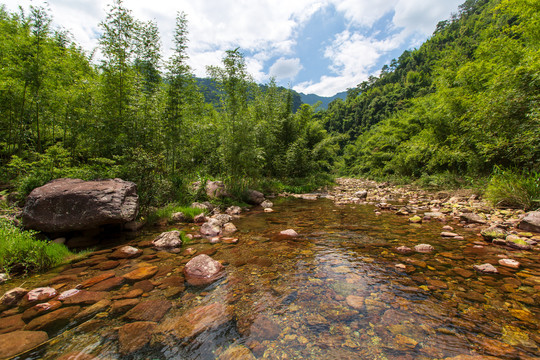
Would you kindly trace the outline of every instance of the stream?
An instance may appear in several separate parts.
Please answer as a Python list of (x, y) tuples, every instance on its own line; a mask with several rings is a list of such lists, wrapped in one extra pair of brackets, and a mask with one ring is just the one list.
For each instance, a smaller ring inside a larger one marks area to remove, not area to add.
[[(411, 225), (407, 217), (385, 212), (377, 215), (375, 206), (354, 204), (339, 206), (326, 199), (311, 200), (280, 198), (275, 200), (274, 212), (266, 213), (258, 207), (233, 220), (238, 230), (238, 243), (210, 243), (205, 239), (195, 239), (185, 246), (196, 250), (195, 255), (186, 252), (175, 254), (152, 249), (147, 243), (162, 232), (176, 228), (192, 233), (198, 230), (191, 224), (185, 227), (148, 228), (133, 239), (117, 239), (117, 243), (97, 251), (85, 260), (38, 276), (13, 281), (0, 287), (0, 294), (20, 284), (26, 288), (49, 285), (61, 292), (106, 272), (119, 277), (141, 266), (158, 266), (158, 272), (148, 280), (122, 284), (101, 294), (103, 302), (85, 318), (74, 318), (58, 327), (48, 327), (49, 342), (21, 355), (16, 359), (58, 359), (72, 353), (80, 359), (427, 359), (485, 359), (489, 356), (502, 359), (531, 359), (540, 357), (540, 265), (537, 252), (512, 250), (485, 243), (475, 229), (458, 229), (464, 240), (441, 238), (443, 224), (437, 220)], [(184, 283), (183, 267), (192, 256), (206, 253), (225, 265), (226, 276), (205, 288), (191, 287)], [(144, 249), (142, 256), (113, 263), (107, 257), (120, 242)], [(401, 254), (394, 249), (400, 246), (414, 247), (419, 244), (432, 244), (434, 252)], [(471, 266), (485, 263), (497, 264), (498, 275), (476, 273)], [(503, 257), (515, 259), (522, 263), (519, 269), (505, 268), (496, 262)], [(130, 312), (133, 307), (144, 302), (152, 316)], [(297, 230), (299, 237), (283, 237), (279, 232), (286, 229)], [(137, 326), (125, 327), (131, 322), (141, 322)], [(107, 260), (112, 268), (101, 266)], [(90, 304), (79, 305), (83, 311)]]

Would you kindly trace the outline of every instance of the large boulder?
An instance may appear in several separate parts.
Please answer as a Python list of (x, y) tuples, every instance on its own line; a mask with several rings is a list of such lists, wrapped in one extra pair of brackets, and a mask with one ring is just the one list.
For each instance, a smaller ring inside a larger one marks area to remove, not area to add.
[(136, 192), (136, 184), (119, 179), (113, 179), (90, 181), (63, 178), (54, 180), (32, 191), (28, 197), (23, 212), (23, 223), (28, 228), (46, 232), (66, 232), (84, 230), (97, 228), (103, 225), (114, 224), (123, 224), (134, 220), (138, 212), (139, 206), (138, 196)]
[(539, 232), (540, 234), (540, 211), (534, 211), (526, 214), (527, 215), (523, 218), (518, 227), (523, 230), (528, 231)]

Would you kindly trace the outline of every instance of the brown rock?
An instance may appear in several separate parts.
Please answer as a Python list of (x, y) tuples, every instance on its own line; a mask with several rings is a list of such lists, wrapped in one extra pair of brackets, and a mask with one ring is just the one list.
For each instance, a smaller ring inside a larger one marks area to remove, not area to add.
[(175, 230), (171, 231), (162, 233), (156, 238), (152, 242), (152, 246), (159, 250), (171, 250), (176, 249), (182, 247), (182, 240), (179, 231)]
[(64, 355), (58, 358), (57, 360), (97, 360), (97, 358), (89, 354), (80, 352), (71, 352), (69, 353)]
[(540, 233), (540, 211), (534, 211), (526, 214), (525, 216), (519, 224), (518, 227), (523, 230), (528, 231), (537, 232), (535, 233)]
[(39, 287), (41, 288), (36, 288), (30, 291), (24, 296), (19, 305), (19, 306), (24, 307), (29, 307), (34, 305), (38, 303), (44, 302), (57, 296), (57, 290), (51, 287)]
[(256, 358), (252, 353), (250, 349), (242, 345), (233, 345), (224, 352), (219, 356), (218, 360), (255, 360)]
[(352, 295), (350, 295), (346, 297), (346, 301), (349, 306), (357, 310), (361, 310), (364, 308), (364, 304), (365, 298), (360, 296)]
[(106, 272), (108, 273), (103, 273), (99, 275), (86, 280), (82, 282), (79, 288), (88, 288), (98, 283), (113, 277), (115, 276), (115, 272)]
[(140, 289), (144, 291), (145, 292), (149, 292), (153, 290), (154, 289), (154, 285), (148, 280), (145, 280), (137, 282), (133, 285), (134, 290), (135, 289)]
[(460, 215), (460, 219), (468, 223), (485, 224), (486, 222), (486, 220), (481, 216), (475, 213), (464, 213)]
[(111, 254), (107, 257), (110, 259), (128, 259), (137, 257), (141, 255), (142, 255), (143, 251), (134, 247), (130, 246), (124, 246), (116, 250)]
[(129, 299), (114, 301), (111, 306), (111, 314), (114, 315), (118, 315), (126, 312), (138, 304), (140, 300), (135, 298), (131, 299)]
[(141, 349), (148, 344), (151, 339), (152, 333), (156, 326), (156, 322), (143, 321), (139, 322), (136, 322), (123, 325), (119, 330), (118, 334), (119, 336), (119, 349), (121, 354), (125, 356), (133, 353)]
[(26, 310), (22, 315), (23, 321), (27, 322), (36, 317), (58, 309), (62, 306), (61, 302), (56, 300), (52, 300), (45, 303), (41, 303), (34, 306)]
[(185, 265), (184, 270), (185, 278), (190, 285), (196, 286), (207, 285), (217, 280), (225, 275), (223, 265), (217, 261), (213, 260), (209, 255), (202, 254), (193, 258)]
[(424, 253), (428, 253), (433, 251), (434, 249), (432, 245), (428, 244), (419, 244), (414, 247), (414, 250), (417, 252)]
[(107, 296), (106, 292), (91, 291), (81, 290), (73, 295), (68, 297), (63, 300), (63, 305), (90, 305), (98, 302), (103, 299)]
[(18, 330), (20, 330), (26, 325), (22, 318), (22, 314), (18, 314), (16, 315), (10, 316), (2, 318), (0, 322), (0, 334), (11, 332)]
[(16, 355), (32, 349), (48, 340), (48, 336), (46, 332), (40, 331), (15, 331), (9, 333), (0, 335), (0, 350), (1, 348), (0, 358), (5, 359), (10, 358)]
[(125, 279), (130, 282), (135, 282), (148, 279), (153, 277), (158, 271), (158, 267), (156, 266), (144, 266), (136, 269), (124, 275), (123, 274), (124, 280)]
[(250, 335), (260, 341), (265, 340), (273, 340), (277, 338), (281, 333), (281, 329), (279, 325), (274, 321), (270, 318), (266, 316), (258, 316), (250, 327)]
[(18, 287), (13, 289), (12, 289), (5, 293), (0, 299), (0, 310), (2, 310), (2, 308), (8, 308), (17, 305), (20, 300), (28, 293), (28, 290)]
[(148, 321), (159, 322), (170, 308), (172, 307), (172, 303), (170, 301), (160, 300), (148, 300), (142, 302), (138, 304), (128, 312), (125, 316), (127, 319), (135, 321)]
[(131, 299), (136, 298), (141, 296), (144, 292), (142, 289), (132, 289), (126, 293), (120, 294), (115, 296), (111, 298), (112, 300), (127, 299)]
[(118, 288), (124, 284), (125, 280), (123, 277), (119, 277), (115, 276), (115, 277), (110, 278), (99, 283), (91, 287), (89, 290), (94, 291), (110, 291), (114, 289)]
[(53, 332), (62, 328), (70, 323), (74, 317), (80, 310), (80, 306), (75, 306), (69, 307), (62, 308), (33, 319), (26, 326), (25, 330), (43, 330), (49, 332)]
[(101, 270), (103, 271), (112, 269), (117, 267), (120, 263), (119, 261), (115, 260), (108, 260), (106, 261), (101, 263), (95, 266), (96, 269)]
[(86, 308), (82, 311), (76, 315), (75, 319), (77, 320), (81, 319), (85, 319), (93, 316), (98, 313), (103, 312), (111, 305), (111, 301), (107, 299), (103, 299), (92, 305)]
[(196, 336), (204, 331), (217, 328), (232, 320), (232, 316), (226, 306), (220, 303), (213, 303), (211, 304), (197, 307), (188, 311), (181, 316), (176, 318), (171, 318), (166, 320), (156, 328), (156, 333), (170, 333), (180, 339), (189, 338)]
[(453, 271), (458, 275), (464, 278), (468, 278), (471, 277), (474, 273), (471, 271), (465, 269), (459, 268), (454, 268)]
[(48, 232), (65, 232), (92, 229), (108, 224), (120, 224), (134, 220), (138, 212), (139, 206), (135, 183), (115, 179), (92, 181), (85, 181), (78, 179), (56, 179), (32, 191), (27, 198), (23, 213), (23, 222), (27, 228)]

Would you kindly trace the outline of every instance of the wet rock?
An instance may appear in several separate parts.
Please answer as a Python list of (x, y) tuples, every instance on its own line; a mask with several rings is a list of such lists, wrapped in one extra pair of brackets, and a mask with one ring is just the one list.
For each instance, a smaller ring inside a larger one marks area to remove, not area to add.
[(280, 232), (280, 235), (293, 237), (297, 237), (298, 235), (298, 234), (295, 230), (291, 229), (287, 229)]
[(0, 299), (0, 310), (1, 310), (17, 305), (22, 298), (29, 292), (25, 289), (20, 287), (17, 287), (6, 292)]
[(227, 207), (226, 212), (227, 214), (232, 216), (239, 215), (242, 211), (242, 209), (238, 206), (232, 206), (228, 208)]
[(270, 213), (275, 211), (271, 208), (265, 208), (263, 211), (266, 213)]
[(229, 223), (224, 224), (222, 231), (222, 235), (230, 235), (236, 232), (237, 232), (238, 229), (236, 227), (233, 223), (229, 222)]
[(143, 321), (139, 322), (136, 322), (123, 325), (118, 331), (119, 339), (119, 349), (121, 354), (125, 356), (129, 355), (144, 348), (150, 341), (154, 330), (156, 326), (156, 322)]
[(104, 271), (116, 268), (120, 263), (119, 261), (115, 260), (108, 260), (95, 266), (95, 268), (99, 270)]
[(143, 251), (134, 247), (130, 246), (123, 246), (116, 250), (111, 254), (107, 258), (114, 259), (128, 259), (135, 258), (141, 255), (142, 255)]
[(160, 300), (149, 300), (138, 303), (133, 309), (126, 313), (125, 318), (130, 320), (137, 321), (146, 321), (159, 322), (167, 312), (172, 306), (172, 304), (170, 301)]
[(464, 278), (468, 278), (472, 276), (474, 273), (468, 270), (460, 268), (454, 268), (453, 271), (458, 275)]
[(78, 288), (84, 289), (95, 285), (98, 283), (113, 277), (115, 276), (115, 272), (106, 272), (86, 280), (82, 282)]
[(505, 239), (507, 235), (507, 232), (503, 229), (499, 227), (495, 226), (491, 226), (491, 227), (482, 230), (481, 233), (482, 237), (487, 241), (491, 242), (495, 239)]
[(48, 336), (46, 332), (40, 331), (16, 331), (0, 335), (0, 350), (1, 348), (0, 358), (5, 359), (10, 358), (16, 355), (32, 349), (45, 342), (48, 340)]
[(365, 298), (360, 296), (352, 295), (350, 295), (346, 297), (346, 301), (348, 305), (354, 309), (358, 310), (362, 310), (364, 308)]
[(103, 225), (114, 224), (122, 224), (134, 220), (138, 212), (139, 206), (135, 183), (116, 179), (85, 181), (78, 179), (56, 179), (32, 191), (27, 198), (23, 213), (23, 222), (27, 228), (48, 232), (66, 232), (98, 228)]
[(521, 221), (518, 226), (518, 228), (526, 231), (530, 231), (538, 233), (540, 233), (540, 211), (534, 211), (526, 214), (524, 218)]
[(182, 241), (180, 232), (176, 230), (162, 233), (152, 241), (152, 246), (158, 250), (173, 250), (182, 247)]
[(154, 289), (154, 285), (148, 280), (145, 280), (137, 282), (133, 285), (134, 290), (135, 289), (140, 289), (147, 293), (153, 290)]
[(486, 221), (483, 217), (478, 214), (474, 213), (464, 213), (460, 215), (460, 219), (468, 223), (480, 224), (484, 224), (487, 222)]
[(255, 205), (260, 205), (265, 199), (264, 194), (261, 193), (261, 192), (254, 190), (248, 190), (247, 193), (247, 199), (248, 203)]
[(82, 290), (64, 299), (63, 302), (64, 305), (90, 305), (98, 302), (103, 299), (107, 296), (107, 292), (97, 291), (90, 291)]
[(363, 198), (364, 200), (366, 199), (368, 195), (368, 191), (366, 190), (362, 190), (354, 193), (353, 196), (357, 198), (362, 200)]
[(498, 272), (498, 270), (492, 265), (488, 263), (484, 263), (486, 264), (478, 265), (474, 265), (473, 268), (477, 271), (482, 273), (493, 274), (499, 273)]
[(262, 315), (257, 317), (250, 327), (250, 336), (260, 341), (265, 340), (275, 340), (281, 334), (281, 329), (279, 325), (273, 320), (270, 317)]
[(443, 237), (458, 237), (459, 235), (455, 233), (451, 232), (444, 231), (443, 233), (442, 231), (440, 235)]
[(112, 302), (111, 307), (111, 315), (115, 316), (126, 312), (131, 309), (139, 303), (140, 301), (139, 299), (133, 298), (134, 299), (129, 299), (119, 300)]
[(81, 352), (70, 352), (70, 353), (63, 355), (57, 359), (55, 360), (97, 360), (99, 359), (89, 354)]
[(425, 253), (429, 253), (433, 251), (434, 249), (432, 245), (428, 244), (419, 244), (414, 247), (414, 249), (416, 252)]
[(82, 290), (76, 288), (74, 289), (67, 290), (63, 292), (59, 295), (58, 300), (62, 301), (69, 297), (70, 297), (80, 292)]
[(55, 300), (51, 300), (51, 301), (35, 305), (29, 309), (25, 310), (22, 316), (23, 321), (28, 322), (35, 317), (40, 316), (58, 309), (62, 306), (62, 302)]
[(410, 248), (406, 246), (400, 246), (396, 248), (396, 250), (397, 252), (403, 254), (408, 254), (413, 252), (414, 251)]
[(195, 216), (194, 217), (194, 223), (197, 224), (204, 224), (202, 223), (206, 222), (206, 215), (203, 213), (202, 213)]
[(505, 241), (506, 245), (515, 249), (522, 250), (528, 250), (532, 249), (532, 246), (527, 243), (524, 239), (516, 235), (508, 235)]
[(82, 311), (78, 313), (75, 317), (76, 320), (80, 320), (89, 318), (99, 313), (103, 312), (111, 305), (111, 301), (107, 299), (103, 299), (90, 306), (86, 308)]
[(156, 266), (142, 266), (138, 268), (124, 275), (123, 274), (123, 278), (127, 280), (129, 282), (135, 282), (144, 280), (152, 278), (158, 271), (158, 267)]
[(211, 218), (201, 226), (200, 232), (203, 236), (212, 237), (219, 235), (221, 231), (221, 226), (220, 221), (216, 219)]
[(445, 214), (441, 212), (431, 211), (432, 212), (428, 212), (424, 213), (424, 217), (426, 217), (430, 219), (443, 219), (445, 218)]
[(520, 263), (518, 261), (511, 259), (501, 259), (498, 261), (500, 265), (511, 268), (516, 269), (517, 269), (520, 267)]
[(255, 360), (256, 358), (252, 353), (250, 349), (242, 345), (232, 345), (224, 352), (218, 357), (218, 360)]
[(131, 299), (139, 297), (144, 294), (144, 291), (141, 289), (132, 289), (125, 293), (122, 293), (112, 297), (111, 299), (113, 300), (126, 299)]
[(156, 328), (156, 333), (169, 333), (179, 339), (190, 338), (194, 337), (205, 331), (215, 329), (220, 327), (233, 319), (228, 308), (224, 305), (220, 303), (213, 303), (206, 305), (196, 307), (188, 311), (179, 317), (167, 319)]
[(70, 323), (74, 317), (80, 310), (80, 306), (72, 306), (59, 309), (33, 319), (26, 325), (25, 330), (41, 330), (49, 332), (53, 332), (58, 330), (64, 327)]
[(32, 290), (27, 293), (20, 302), (19, 306), (24, 307), (29, 307), (41, 302), (44, 302), (57, 296), (57, 290), (51, 287), (41, 287)]
[(420, 223), (422, 222), (422, 218), (420, 216), (416, 215), (417, 216), (414, 216), (410, 218), (409, 217), (409, 222), (412, 223)]
[(3, 317), (0, 322), (0, 334), (11, 332), (18, 330), (20, 330), (26, 325), (22, 318), (22, 314), (18, 314), (10, 316), (6, 317)]
[(265, 209), (267, 208), (271, 208), (275, 205), (271, 202), (272, 201), (266, 200), (264, 201), (259, 205)]
[(225, 275), (223, 265), (217, 261), (213, 260), (209, 255), (202, 254), (193, 258), (185, 265), (184, 270), (185, 278), (190, 285), (196, 286), (207, 285), (217, 280)]
[(116, 289), (120, 287), (125, 283), (125, 279), (122, 277), (115, 276), (99, 283), (91, 287), (89, 290), (94, 291), (105, 291), (107, 292)]

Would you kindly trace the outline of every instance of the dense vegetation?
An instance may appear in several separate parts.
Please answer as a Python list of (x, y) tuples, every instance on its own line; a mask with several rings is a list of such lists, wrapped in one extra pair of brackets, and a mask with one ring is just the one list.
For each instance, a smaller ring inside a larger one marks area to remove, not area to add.
[(30, 7), (30, 14), (6, 12), (5, 7), (0, 8), (0, 79), (2, 90), (0, 94), (0, 158), (5, 182), (17, 182), (22, 197), (35, 187), (57, 177), (99, 178), (119, 177), (136, 182), (144, 206), (161, 205), (171, 201), (186, 202), (188, 184), (197, 179), (220, 178), (232, 184), (268, 184), (267, 178), (290, 183), (330, 171), (338, 146), (319, 121), (313, 118), (313, 109), (305, 104), (293, 113), (295, 94), (272, 83), (258, 87), (247, 72), (243, 54), (237, 49), (224, 53), (222, 66), (209, 68), (208, 73), (218, 91), (208, 104), (187, 64), (188, 29), (185, 14), (179, 13), (177, 17), (173, 54), (170, 59), (162, 59), (158, 29), (156, 23), (136, 21), (121, 0), (117, 0), (110, 5), (107, 17), (100, 24), (102, 31), (100, 42), (101, 60), (98, 64), (72, 41), (64, 30), (52, 30), (50, 14), (42, 7)]
[[(440, 22), (434, 34), (420, 48), (405, 52), (388, 66), (384, 66), (379, 76), (371, 78), (354, 89), (350, 89), (346, 101), (335, 100), (326, 112), (320, 114), (327, 130), (348, 135), (349, 141), (344, 141), (341, 171), (346, 174), (382, 177), (397, 176), (409, 178), (423, 177), (428, 180), (475, 179), (488, 176), (498, 167), (519, 177), (527, 177), (540, 168), (540, 16), (540, 2), (526, 0), (467, 0), (451, 20)], [(540, 179), (536, 178), (536, 198), (540, 199)]]

